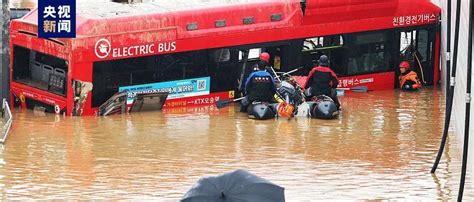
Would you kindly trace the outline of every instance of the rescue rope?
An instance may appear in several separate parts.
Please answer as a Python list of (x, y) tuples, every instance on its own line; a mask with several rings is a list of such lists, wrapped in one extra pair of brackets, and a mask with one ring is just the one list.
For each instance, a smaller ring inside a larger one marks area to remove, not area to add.
[(413, 55), (417, 62), (419, 66), (420, 71), (423, 83), (423, 84), (427, 85), (425, 84), (427, 83), (424, 76), (424, 72), (423, 67), (416, 53), (417, 52), (416, 50), (413, 54)]

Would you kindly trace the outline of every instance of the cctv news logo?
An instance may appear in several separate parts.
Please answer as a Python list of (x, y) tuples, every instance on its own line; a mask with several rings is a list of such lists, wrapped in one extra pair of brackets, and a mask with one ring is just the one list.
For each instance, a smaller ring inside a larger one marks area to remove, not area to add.
[(146, 55), (160, 53), (172, 52), (176, 50), (176, 41), (170, 42), (161, 42), (157, 44), (151, 43), (152, 44), (138, 45), (130, 46), (117, 48), (113, 48), (109, 40), (105, 39), (99, 39), (95, 45), (95, 53), (98, 58), (103, 59), (109, 57), (110, 55), (114, 58), (126, 57)]

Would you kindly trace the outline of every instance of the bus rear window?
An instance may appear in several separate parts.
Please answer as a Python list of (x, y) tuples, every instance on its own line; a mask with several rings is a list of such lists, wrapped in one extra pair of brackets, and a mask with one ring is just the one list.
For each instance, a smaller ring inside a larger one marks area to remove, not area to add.
[(66, 78), (68, 67), (66, 60), (22, 47), (18, 46), (14, 46), (13, 57), (13, 81), (42, 90), (57, 94), (62, 96), (66, 96)]

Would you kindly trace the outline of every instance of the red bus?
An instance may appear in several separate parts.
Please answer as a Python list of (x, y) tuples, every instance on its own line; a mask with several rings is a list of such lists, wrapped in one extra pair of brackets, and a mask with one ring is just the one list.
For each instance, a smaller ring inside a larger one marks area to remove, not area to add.
[[(397, 74), (402, 52), (412, 56), (412, 63), (426, 85), (436, 85), (439, 81), (440, 9), (428, 0), (285, 0), (240, 0), (224, 2), (218, 1), (194, 1), (180, 0), (130, 4), (106, 3), (90, 3), (77, 5), (77, 39), (43, 39), (37, 37), (37, 10), (32, 11), (22, 18), (11, 22), (10, 64), (11, 72), (11, 105), (29, 108), (42, 105), (47, 111), (72, 115), (90, 115), (97, 114), (98, 107), (124, 87), (131, 86), (135, 89), (149, 89), (141, 85), (171, 82), (201, 78), (199, 85), (207, 90), (187, 96), (175, 97), (166, 101), (165, 107), (211, 104), (218, 99), (233, 97), (239, 88), (241, 73), (257, 61), (260, 51), (270, 52), (272, 65), (279, 71), (285, 72), (303, 66), (296, 74), (303, 75), (307, 73), (321, 54), (329, 55), (331, 66), (340, 78), (341, 87), (364, 85), (373, 90), (397, 88)], [(181, 87), (180, 92), (194, 88)], [(73, 113), (80, 107), (82, 113)]]

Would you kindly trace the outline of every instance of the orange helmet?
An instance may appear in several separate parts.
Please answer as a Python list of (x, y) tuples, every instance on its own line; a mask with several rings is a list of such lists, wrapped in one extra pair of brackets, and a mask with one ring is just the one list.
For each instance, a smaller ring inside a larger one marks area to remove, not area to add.
[(406, 70), (410, 69), (410, 65), (408, 61), (402, 61), (399, 66), (399, 68), (405, 68)]
[(270, 59), (270, 55), (266, 52), (262, 52), (259, 56), (259, 59), (264, 61), (268, 63), (269, 63)]

